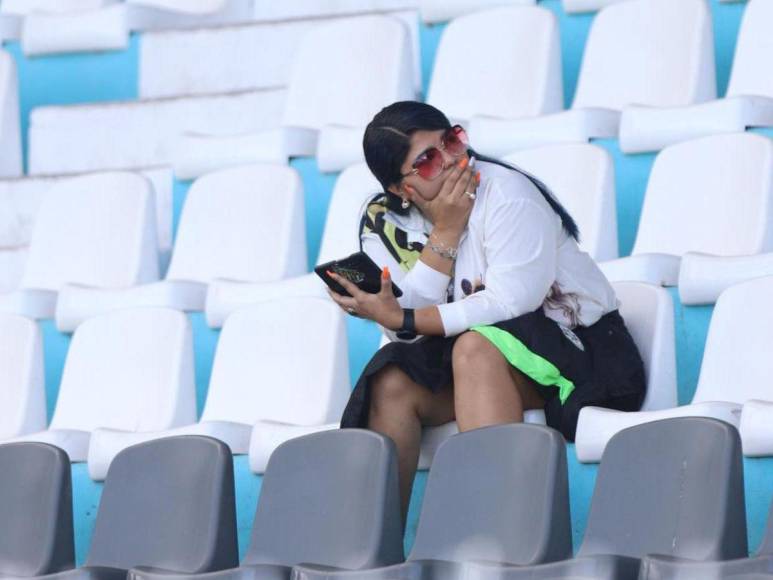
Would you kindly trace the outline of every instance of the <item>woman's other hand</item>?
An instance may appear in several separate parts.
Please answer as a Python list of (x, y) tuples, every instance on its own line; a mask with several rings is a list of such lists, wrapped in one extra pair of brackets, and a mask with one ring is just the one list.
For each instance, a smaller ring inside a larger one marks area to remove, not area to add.
[(403, 325), (403, 311), (392, 291), (392, 281), (388, 268), (384, 267), (381, 278), (381, 290), (375, 294), (360, 290), (357, 286), (345, 278), (333, 272), (327, 272), (329, 276), (341, 285), (352, 297), (347, 297), (327, 289), (330, 296), (343, 310), (352, 315), (371, 320), (390, 330), (397, 330)]

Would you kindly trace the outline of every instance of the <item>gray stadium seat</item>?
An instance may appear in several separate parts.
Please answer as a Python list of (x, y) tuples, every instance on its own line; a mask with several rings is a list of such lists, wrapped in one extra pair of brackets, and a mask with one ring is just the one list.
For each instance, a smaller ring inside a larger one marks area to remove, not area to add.
[[(271, 456), (264, 477), (248, 550), (240, 568), (198, 576), (175, 576), (175, 580), (284, 580), (290, 578), (293, 564), (309, 562), (331, 567), (355, 570), (393, 564), (403, 560), (401, 524), (395, 447), (390, 439), (369, 430), (347, 429), (312, 434), (290, 440), (280, 445)], [(144, 570), (131, 570), (128, 580), (169, 580), (171, 576)]]
[(641, 558), (653, 554), (704, 561), (740, 558), (747, 554), (746, 525), (740, 436), (734, 427), (718, 420), (699, 417), (687, 417), (659, 421), (636, 426), (622, 431), (611, 439), (605, 451), (598, 473), (583, 543), (575, 559), (529, 567), (508, 567), (491, 564), (469, 564), (464, 580), (483, 579), (489, 580), (520, 579), (625, 580), (638, 578)]
[(12, 443), (0, 446), (0, 578), (15, 577), (33, 577), (71, 569), (74, 565), (74, 549), (70, 461), (65, 452), (50, 445), (39, 443)]
[(101, 498), (90, 549), (84, 567), (47, 577), (47, 580), (125, 580), (129, 569), (140, 566), (153, 570), (176, 573), (203, 573), (237, 566), (238, 561), (232, 456), (226, 444), (211, 438), (196, 436), (185, 436), (157, 440), (130, 447), (120, 453), (111, 464)]
[(442, 578), (446, 580), (462, 576), (463, 562), (472, 560), (514, 563), (524, 565), (556, 561), (572, 556), (566, 455), (564, 440), (558, 432), (544, 426), (521, 424), (507, 424), (477, 429), (452, 436), (439, 448), (430, 471), (414, 547), (406, 563), (373, 570), (340, 573), (308, 566), (295, 567), (293, 579), (298, 580), (356, 578), (367, 580), (384, 580), (398, 578)]
[(706, 579), (719, 580), (773, 580), (773, 505), (768, 516), (767, 526), (763, 540), (755, 556), (748, 558), (743, 558), (732, 560), (708, 562), (696, 562), (672, 557), (650, 556), (643, 559), (640, 580), (702, 580)]

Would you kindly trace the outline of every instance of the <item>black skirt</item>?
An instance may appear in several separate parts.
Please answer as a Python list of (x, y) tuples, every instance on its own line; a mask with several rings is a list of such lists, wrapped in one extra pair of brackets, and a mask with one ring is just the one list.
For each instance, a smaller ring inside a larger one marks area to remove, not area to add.
[[(639, 411), (645, 395), (646, 385), (643, 362), (637, 348), (618, 311), (609, 312), (593, 325), (569, 330), (547, 317), (541, 308), (534, 312), (489, 326), (475, 327), (471, 331), (478, 332), (490, 340), (512, 365), (528, 376), (545, 400), (546, 423), (561, 432), (570, 441), (574, 440), (579, 410), (586, 406), (597, 406), (626, 411)], [(456, 337), (424, 337), (413, 343), (393, 342), (382, 347), (369, 362), (352, 392), (341, 421), (341, 428), (367, 428), (370, 402), (370, 379), (390, 363), (399, 367), (415, 382), (435, 392), (453, 384), (452, 352)]]

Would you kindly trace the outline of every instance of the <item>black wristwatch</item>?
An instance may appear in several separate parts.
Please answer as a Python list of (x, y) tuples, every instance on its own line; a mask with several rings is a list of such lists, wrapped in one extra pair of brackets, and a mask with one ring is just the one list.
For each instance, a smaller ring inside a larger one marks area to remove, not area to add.
[(403, 323), (396, 333), (397, 338), (404, 340), (413, 340), (417, 335), (415, 324), (415, 311), (411, 308), (403, 309)]

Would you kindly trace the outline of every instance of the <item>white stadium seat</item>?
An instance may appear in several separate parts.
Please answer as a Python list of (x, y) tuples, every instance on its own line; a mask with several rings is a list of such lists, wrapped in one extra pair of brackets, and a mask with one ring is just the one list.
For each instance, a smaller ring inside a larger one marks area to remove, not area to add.
[(361, 137), (365, 126), (379, 109), (395, 101), (415, 98), (411, 43), (407, 26), (397, 18), (379, 15), (334, 20), (309, 29), (297, 49), (281, 114), (261, 117), (267, 120), (263, 126), (238, 125), (233, 129), (229, 127), (185, 135), (178, 141), (173, 160), (176, 175), (183, 178), (191, 178), (235, 162), (263, 161), (282, 162), (293, 156), (316, 155), (321, 171), (337, 171), (363, 159)]
[(714, 255), (697, 252), (688, 252), (682, 258), (681, 265), (679, 270), (678, 287), (681, 304), (688, 305), (702, 305), (715, 303), (722, 291), (735, 284), (754, 278), (773, 275), (773, 253), (769, 252), (754, 255), (721, 257)]
[(23, 275), (18, 290), (0, 296), (0, 311), (13, 312), (36, 318), (49, 318), (53, 316), (58, 292), (66, 283), (103, 288), (122, 288), (158, 280), (159, 270), (153, 192), (149, 181), (137, 174), (112, 172), (74, 178), (58, 183), (48, 191), (37, 213)]
[(180, 28), (195, 28), (207, 26), (220, 26), (229, 24), (246, 22), (251, 19), (253, 0), (125, 0), (127, 7), (128, 28), (139, 31)]
[[(33, 175), (98, 171), (108, 168), (130, 169), (173, 165), (179, 158), (196, 170), (187, 173), (199, 173), (197, 164), (212, 168), (213, 160), (181, 155), (181, 140), (187, 135), (230, 136), (247, 134), (272, 127), (282, 115), (286, 92), (281, 89), (219, 95), (71, 106), (51, 106), (34, 109), (31, 114), (29, 137), (29, 173)], [(223, 148), (209, 154), (215, 154), (218, 167), (249, 163), (248, 153), (226, 148), (233, 143), (226, 143)], [(284, 156), (273, 161), (285, 161)]]
[(562, 0), (562, 7), (566, 13), (573, 13), (594, 12), (602, 9), (612, 4), (619, 2), (624, 0)]
[(504, 157), (504, 161), (511, 163), (542, 180), (575, 220), (580, 230), (580, 246), (597, 261), (610, 260), (618, 257), (618, 243), (614, 163), (609, 153), (600, 147), (585, 143), (572, 144), (562, 144), (522, 150)]
[(427, 23), (433, 23), (444, 22), (452, 20), (463, 15), (493, 7), (519, 5), (532, 5), (536, 4), (536, 0), (418, 0), (421, 14), (423, 21)]
[(673, 107), (703, 102), (716, 97), (716, 87), (711, 13), (705, 0), (628, 0), (604, 8), (595, 17), (587, 40), (573, 104), (570, 110), (532, 119), (510, 120), (475, 118), (470, 125), (470, 137), (483, 154), (502, 155), (519, 148), (532, 147), (548, 143), (586, 141), (592, 138), (617, 137), (621, 111), (630, 104), (663, 107)]
[(298, 50), (289, 86), (282, 124), (288, 131), (303, 130), (318, 138), (315, 149), (319, 167), (323, 171), (338, 171), (354, 163), (364, 160), (362, 150), (362, 134), (366, 125), (380, 109), (393, 102), (415, 98), (412, 49), (408, 28), (401, 20), (387, 16), (365, 16), (332, 22), (315, 28), (307, 34)]
[(725, 98), (688, 106), (665, 107), (631, 106), (623, 111), (620, 130), (620, 146), (623, 151), (629, 153), (659, 150), (671, 144), (711, 134), (739, 132), (749, 127), (773, 126), (773, 78), (769, 65), (773, 56), (773, 39), (770, 33), (770, 27), (773, 22), (773, 4), (768, 0), (749, 0), (745, 10), (737, 41), (734, 62)]
[[(235, 454), (251, 453), (262, 453), (267, 460), (279, 440), (276, 434), (293, 425), (321, 425), (339, 419), (350, 391), (346, 330), (343, 315), (334, 303), (316, 298), (287, 298), (265, 303), (238, 311), (228, 318), (219, 338), (206, 402), (200, 422), (176, 429), (151, 433), (128, 433), (120, 428), (100, 429), (94, 432), (89, 451), (89, 473), (93, 479), (104, 479), (111, 461), (122, 449), (139, 442), (173, 435), (196, 434), (214, 437), (226, 442)], [(265, 439), (250, 437), (253, 424), (261, 420), (269, 421)]]
[(194, 422), (196, 417), (193, 352), (191, 328), (185, 315), (176, 311), (157, 308), (142, 308), (113, 312), (87, 321), (74, 333), (65, 364), (55, 410), (49, 429), (16, 438), (12, 441), (35, 441), (53, 444), (65, 450), (73, 463), (86, 461), (91, 432), (100, 427), (133, 431), (156, 431)]
[(770, 351), (773, 344), (773, 309), (767, 298), (773, 291), (773, 277), (765, 277), (742, 283), (727, 289), (720, 297), (713, 312), (703, 357), (697, 388), (690, 404), (663, 410), (626, 413), (593, 407), (584, 408), (579, 415), (576, 445), (578, 459), (583, 462), (598, 462), (609, 439), (622, 429), (647, 422), (673, 417), (704, 416), (723, 420), (740, 427), (744, 451), (748, 455), (773, 454), (773, 434), (770, 427), (773, 423), (770, 387), (771, 364)]
[(22, 167), (21, 138), (19, 120), (19, 89), (15, 63), (9, 53), (0, 49), (0, 177), (13, 177), (21, 175)]
[[(561, 53), (558, 23), (554, 14), (547, 9), (526, 6), (493, 9), (462, 16), (450, 22), (443, 32), (438, 48), (427, 98), (428, 102), (443, 111), (454, 122), (465, 123), (475, 116), (484, 116), (507, 119), (538, 116), (563, 110), (563, 96)], [(495, 54), (497, 66), (481, 66)]]
[(42, 335), (36, 323), (30, 319), (17, 315), (0, 313), (0, 392), (0, 442), (6, 439), (46, 429), (46, 399), (44, 379), (44, 367)]
[(35, 13), (45, 13), (62, 14), (87, 11), (101, 8), (119, 1), (120, 0), (3, 0), (0, 6), (0, 12), (14, 15), (24, 16)]
[[(78, 179), (83, 175), (48, 175), (0, 180), (0, 249), (26, 248), (29, 244), (37, 213), (47, 192), (57, 184), (73, 178)], [(173, 196), (173, 177), (170, 168), (155, 168), (136, 172), (151, 182), (153, 187), (157, 225), (157, 232), (156, 236), (159, 250), (168, 263), (168, 255), (172, 248)]]
[(129, 33), (126, 16), (126, 6), (105, 1), (103, 2), (89, 2), (85, 4), (101, 4), (102, 6), (86, 9), (59, 11), (33, 11), (26, 14), (21, 22), (21, 46), (25, 55), (32, 56), (56, 53), (101, 51), (125, 49), (128, 45)]
[[(371, 173), (365, 163), (348, 167), (337, 178), (328, 209), (317, 264), (345, 257), (359, 250), (358, 230), (364, 203), (367, 198), (381, 191), (381, 186)], [(213, 327), (220, 327), (229, 314), (240, 308), (266, 300), (292, 296), (310, 296), (327, 297), (324, 284), (314, 272), (274, 282), (252, 282), (232, 280), (214, 280), (209, 287), (206, 300), (206, 316), (208, 324)]]
[(66, 285), (61, 289), (56, 310), (57, 327), (63, 331), (72, 331), (86, 318), (115, 309), (140, 306), (160, 306), (188, 311), (203, 311), (208, 284), (218, 278), (249, 282), (271, 282), (306, 272), (305, 212), (302, 183), (296, 170), (284, 165), (248, 165), (209, 174), (194, 182), (187, 195), (169, 268), (164, 281), (115, 289)]
[(677, 285), (682, 256), (688, 252), (699, 252), (716, 256), (719, 265), (728, 257), (754, 255), (773, 250), (773, 221), (769, 219), (768, 209), (773, 201), (773, 143), (769, 138), (747, 133), (706, 137), (670, 146), (658, 155), (652, 168), (642, 209), (638, 231), (631, 256), (599, 264), (609, 280), (626, 280), (643, 281), (669, 286)]
[(10, 293), (18, 288), (22, 278), (28, 252), (27, 247), (14, 247), (10, 248), (0, 248), (0, 296)]
[[(261, 2), (254, 8), (277, 16), (286, 20), (181, 30), (164, 30), (144, 33), (139, 49), (139, 97), (145, 99), (186, 95), (207, 95), (237, 91), (284, 87), (289, 84), (295, 58), (303, 38), (310, 30), (336, 19), (348, 18), (359, 11), (372, 12), (378, 8), (372, 3), (348, 6), (349, 10), (341, 10), (341, 3), (329, 7), (337, 17), (332, 18), (323, 14), (308, 13), (312, 7), (295, 1), (291, 3)], [(419, 46), (418, 19), (416, 11), (389, 11), (390, 16), (401, 20), (409, 27), (413, 48), (414, 89), (418, 92), (422, 88)], [(319, 10), (324, 11), (325, 7), (320, 5)]]

